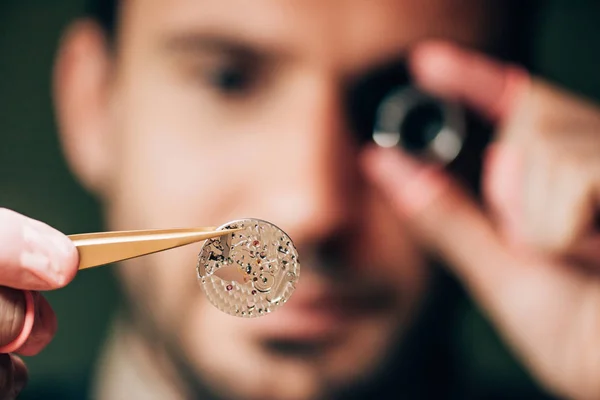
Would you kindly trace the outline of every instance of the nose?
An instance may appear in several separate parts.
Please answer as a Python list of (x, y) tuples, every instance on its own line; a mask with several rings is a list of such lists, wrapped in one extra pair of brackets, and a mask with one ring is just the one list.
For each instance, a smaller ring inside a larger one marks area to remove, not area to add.
[(307, 91), (295, 103), (295, 107), (288, 107), (288, 111), (279, 115), (287, 129), (279, 135), (277, 154), (272, 156), (278, 161), (276, 165), (272, 164), (271, 179), (264, 183), (268, 185), (267, 212), (273, 222), (286, 231), (300, 248), (319, 246), (332, 241), (336, 241), (350, 230), (355, 221), (356, 210), (358, 206), (356, 148), (347, 129), (347, 124), (341, 98), (336, 91), (324, 86)]

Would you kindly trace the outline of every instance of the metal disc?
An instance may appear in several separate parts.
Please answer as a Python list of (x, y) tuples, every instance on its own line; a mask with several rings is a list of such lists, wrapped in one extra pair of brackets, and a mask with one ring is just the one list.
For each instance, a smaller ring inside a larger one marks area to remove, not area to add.
[(200, 285), (211, 303), (220, 310), (228, 314), (241, 317), (255, 317), (268, 314), (287, 302), (294, 291), (300, 272), (300, 265), (296, 248), (288, 235), (272, 223), (257, 219), (242, 219), (225, 224), (217, 229), (242, 229), (228, 235), (206, 240), (198, 256), (197, 274)]

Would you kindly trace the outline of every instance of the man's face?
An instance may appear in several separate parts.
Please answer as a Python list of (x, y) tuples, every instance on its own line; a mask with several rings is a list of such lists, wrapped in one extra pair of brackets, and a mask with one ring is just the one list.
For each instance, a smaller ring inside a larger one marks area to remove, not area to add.
[(114, 59), (110, 60), (110, 79), (106, 85), (109, 100), (103, 113), (106, 129), (100, 142), (110, 162), (103, 172), (101, 193), (110, 230), (128, 229), (217, 226), (234, 219), (253, 217), (272, 222), (288, 233), (297, 246), (303, 264), (297, 290), (286, 305), (269, 315), (249, 320), (223, 314), (208, 302), (197, 283), (195, 267), (198, 244), (126, 262), (118, 271), (135, 308), (167, 342), (175, 343), (192, 367), (219, 390), (259, 398), (307, 398), (367, 376), (384, 358), (409, 323), (427, 286), (427, 263), (394, 219), (392, 210), (362, 178), (357, 160), (360, 152), (345, 106), (347, 88), (378, 67), (399, 60), (416, 41), (433, 36), (448, 38), (477, 47), (483, 43), (484, 7), (479, 1), (364, 0), (269, 0), (247, 1), (223, 0), (131, 0), (123, 2), (120, 36)]

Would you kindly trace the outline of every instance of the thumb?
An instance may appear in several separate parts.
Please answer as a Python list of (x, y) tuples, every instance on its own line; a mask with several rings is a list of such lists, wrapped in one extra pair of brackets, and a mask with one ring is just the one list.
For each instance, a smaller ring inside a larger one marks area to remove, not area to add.
[(530, 88), (529, 76), (526, 71), (514, 65), (503, 64), (480, 54), (459, 47), (451, 43), (440, 41), (429, 41), (415, 47), (409, 58), (409, 67), (417, 84), (425, 90), (432, 94), (446, 99), (459, 101), (479, 112), (493, 122), (501, 123), (512, 111), (519, 99)]
[(431, 164), (423, 164), (396, 149), (373, 148), (365, 150), (361, 160), (368, 179), (372, 183), (388, 198), (395, 212), (406, 227), (427, 250), (436, 253), (452, 267), (457, 275), (474, 290), (484, 297), (492, 296), (499, 291), (492, 290), (503, 283), (508, 284), (516, 275), (512, 269), (515, 264), (496, 232), (493, 226), (472, 197), (455, 181), (438, 166)]

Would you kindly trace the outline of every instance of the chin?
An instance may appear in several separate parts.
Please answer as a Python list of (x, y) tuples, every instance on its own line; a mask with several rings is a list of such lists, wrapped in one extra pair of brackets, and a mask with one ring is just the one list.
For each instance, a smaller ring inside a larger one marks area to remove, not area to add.
[[(329, 398), (336, 389), (342, 389), (359, 381), (367, 380), (382, 362), (394, 342), (399, 324), (397, 318), (380, 316), (376, 319), (357, 320), (344, 326), (342, 330), (328, 331), (326, 335), (317, 335), (313, 332), (301, 335), (276, 335), (271, 329), (273, 322), (260, 325), (262, 317), (255, 320), (240, 319), (226, 315), (210, 306), (202, 308), (202, 317), (196, 321), (196, 329), (186, 329), (196, 334), (186, 339), (193, 363), (204, 381), (209, 382), (214, 391), (222, 394), (224, 398), (243, 399), (311, 400)], [(271, 316), (277, 318), (277, 312)], [(255, 326), (248, 322), (256, 322)]]

